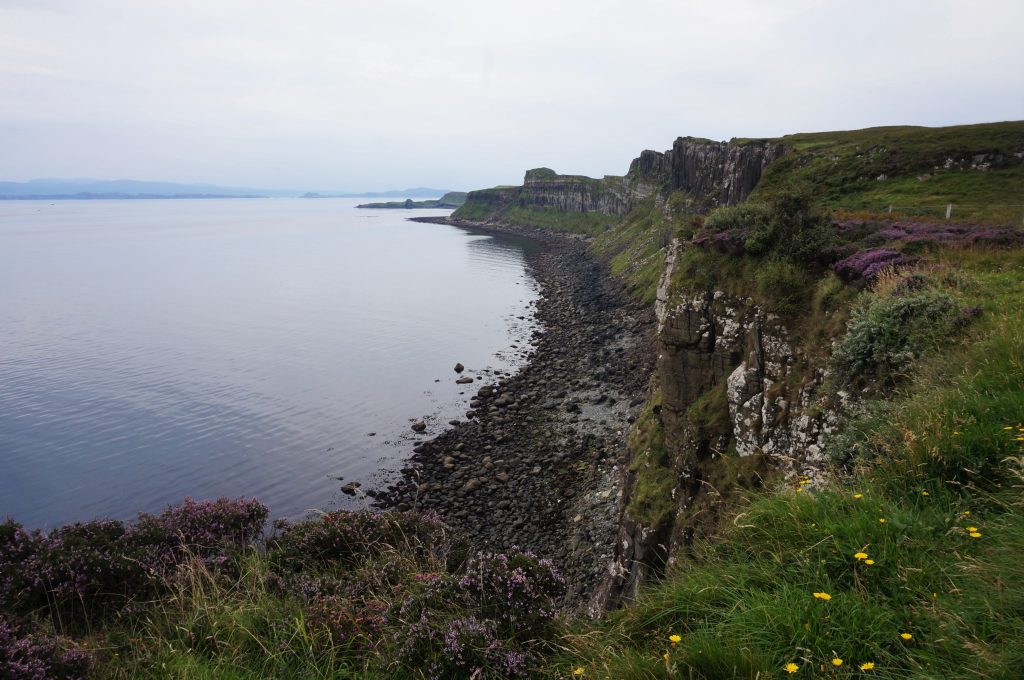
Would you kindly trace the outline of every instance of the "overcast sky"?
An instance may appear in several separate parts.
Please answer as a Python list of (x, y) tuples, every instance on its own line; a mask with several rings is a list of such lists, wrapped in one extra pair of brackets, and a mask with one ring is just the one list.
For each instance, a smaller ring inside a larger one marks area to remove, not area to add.
[(837, 1), (703, 0), (633, 1), (341, 0), (0, 0), (0, 180), (60, 177), (124, 178), (212, 183), (265, 188), (373, 190), (419, 186), (465, 189), (520, 181), (525, 168), (547, 165), (563, 173), (624, 174), (630, 160), (643, 148), (666, 149), (681, 134), (721, 139), (895, 124), (938, 125), (1024, 119), (1024, 0)]

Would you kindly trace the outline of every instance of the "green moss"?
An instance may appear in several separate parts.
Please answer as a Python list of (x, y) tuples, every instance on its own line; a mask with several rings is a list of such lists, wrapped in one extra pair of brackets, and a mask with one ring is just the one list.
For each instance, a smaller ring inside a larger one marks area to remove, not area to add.
[(727, 398), (727, 382), (723, 380), (706, 391), (691, 404), (686, 413), (688, 420), (696, 430), (699, 438), (704, 439), (729, 435), (732, 430), (732, 425)]
[(660, 417), (661, 391), (656, 389), (630, 431), (629, 444), (632, 458), (630, 468), (634, 476), (634, 484), (628, 507), (629, 514), (647, 527), (663, 526), (674, 510), (672, 491), (675, 485), (675, 479), (669, 464), (665, 447), (663, 426)]

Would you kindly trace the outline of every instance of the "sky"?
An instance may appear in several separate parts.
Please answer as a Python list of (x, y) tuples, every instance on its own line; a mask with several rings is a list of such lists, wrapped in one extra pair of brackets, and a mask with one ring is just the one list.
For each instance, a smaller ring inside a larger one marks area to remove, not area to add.
[(642, 149), (665, 150), (678, 135), (722, 139), (900, 124), (933, 126), (1024, 119), (1024, 3), (1019, 0), (791, 0), (633, 0), (407, 1), (391, 0), (0, 0), (0, 180), (21, 181), (39, 177), (158, 180), (300, 190), (380, 190), (424, 186), (462, 190), (520, 182), (526, 168), (545, 166), (576, 175), (623, 174)]

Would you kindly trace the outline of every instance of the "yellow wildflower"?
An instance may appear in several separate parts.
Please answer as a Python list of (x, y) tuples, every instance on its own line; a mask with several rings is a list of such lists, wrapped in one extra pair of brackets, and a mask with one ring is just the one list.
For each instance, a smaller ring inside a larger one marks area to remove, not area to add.
[(971, 513), (971, 511), (970, 510), (966, 510), (961, 513), (965, 516), (969, 516)]
[(874, 565), (875, 563), (876, 562), (872, 559), (867, 559), (864, 561), (866, 565)]
[(791, 662), (786, 664), (784, 668), (788, 673), (792, 674), (798, 671), (799, 667), (796, 663)]
[(674, 646), (681, 642), (682, 639), (680, 635), (676, 634), (673, 634), (669, 636), (669, 640), (673, 646)]
[(814, 592), (813, 594), (814, 598), (823, 600), (828, 601), (831, 599), (831, 595), (826, 592)]
[(929, 492), (925, 491), (922, 491), (922, 495), (924, 496), (928, 496), (930, 495)]
[(662, 656), (663, 660), (667, 663), (670, 659), (670, 654), (667, 652), (665, 652)]
[(1014, 426), (1006, 426), (1002, 429), (1007, 431), (1015, 429), (1012, 427)]
[(573, 676), (577, 676), (575, 677), (582, 676), (584, 673), (584, 668), (582, 667), (577, 667), (573, 672)]
[(843, 664), (843, 660), (842, 659), (837, 657), (838, 658), (833, 658), (831, 662), (833, 666), (839, 667)]
[(913, 636), (909, 633), (904, 632), (900, 634), (900, 637), (904, 640), (911, 640)]
[(873, 662), (867, 662), (860, 665), (860, 670), (870, 670), (874, 669), (875, 665)]
[(885, 518), (881, 518), (880, 517), (879, 522), (883, 524), (886, 523), (886, 519)]
[(982, 533), (976, 531), (969, 533), (970, 537), (977, 539), (982, 537)]
[(854, 495), (853, 493), (853, 498), (857, 500), (861, 499), (863, 496), (863, 494), (859, 493), (855, 493)]
[(864, 552), (858, 552), (854, 554), (854, 557), (859, 560), (863, 560), (868, 558), (868, 554)]

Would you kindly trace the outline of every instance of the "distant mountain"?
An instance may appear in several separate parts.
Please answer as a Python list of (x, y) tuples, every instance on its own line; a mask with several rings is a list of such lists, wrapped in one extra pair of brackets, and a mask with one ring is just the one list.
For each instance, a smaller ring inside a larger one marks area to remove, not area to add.
[(61, 179), (35, 179), (27, 182), (0, 182), (0, 199), (25, 198), (153, 198), (180, 197), (244, 197), (297, 196), (301, 192), (217, 186), (218, 185), (126, 180)]
[(402, 190), (357, 193), (340, 191), (332, 191), (304, 193), (296, 190), (289, 190), (228, 187), (216, 185), (126, 180), (66, 179), (47, 178), (20, 182), (0, 182), (0, 200), (23, 199), (101, 199), (153, 198), (298, 197), (314, 198), (323, 197), (369, 198), (415, 198), (436, 199), (449, 192), (445, 190), (421, 187)]
[(303, 194), (303, 198), (335, 198), (339, 197), (348, 198), (422, 198), (427, 199), (440, 197), (452, 192), (446, 189), (437, 189), (421, 187), (399, 190), (392, 190), (380, 192), (365, 192), (359, 193), (328, 191), (310, 192)]

